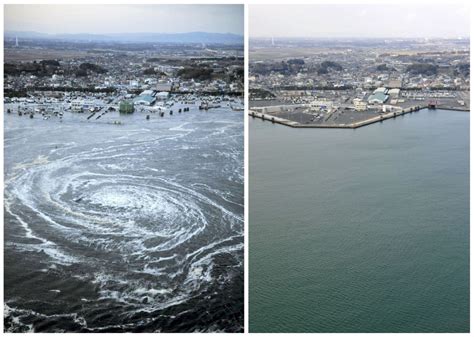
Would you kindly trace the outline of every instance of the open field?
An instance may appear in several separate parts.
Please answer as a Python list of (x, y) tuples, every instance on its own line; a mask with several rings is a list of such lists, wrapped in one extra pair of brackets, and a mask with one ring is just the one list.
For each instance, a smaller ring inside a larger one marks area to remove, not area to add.
[[(256, 48), (252, 46), (249, 50), (249, 57), (251, 62), (277, 59), (281, 59), (305, 57), (311, 57), (317, 55), (328, 53), (335, 54), (347, 54), (347, 48), (342, 48), (312, 47), (301, 47), (279, 46), (277, 47), (262, 47)], [(442, 51), (432, 46), (427, 46), (423, 48), (414, 50), (398, 49), (392, 49), (388, 50), (385, 48), (374, 47), (370, 48), (358, 47), (362, 49), (370, 50), (374, 54), (386, 55), (412, 56), (418, 56), (433, 57), (442, 54), (450, 55), (460, 53), (464, 53), (459, 51), (455, 52), (453, 51), (445, 52), (447, 51)]]
[(84, 57), (89, 56), (88, 52), (79, 50), (66, 50), (44, 49), (22, 49), (4, 48), (4, 62), (17, 62), (22, 61), (26, 62), (31, 61), (49, 59), (75, 59)]
[(276, 48), (260, 48), (256, 49), (254, 48), (249, 50), (250, 61), (255, 61), (275, 59), (295, 58), (300, 57), (315, 56), (313, 55), (323, 53), (331, 51), (327, 48), (293, 48), (280, 47)]

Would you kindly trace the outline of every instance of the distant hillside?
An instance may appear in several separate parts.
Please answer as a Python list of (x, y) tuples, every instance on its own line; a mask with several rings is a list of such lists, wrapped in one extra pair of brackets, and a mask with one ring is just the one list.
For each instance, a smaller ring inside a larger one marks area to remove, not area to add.
[(217, 44), (243, 44), (243, 36), (229, 33), (214, 33), (200, 32), (178, 33), (171, 34), (159, 33), (132, 33), (110, 34), (48, 34), (29, 31), (6, 31), (4, 35), (5, 39), (13, 39), (17, 37), (20, 39), (48, 39), (72, 41), (100, 41), (133, 42), (168, 43), (194, 43)]

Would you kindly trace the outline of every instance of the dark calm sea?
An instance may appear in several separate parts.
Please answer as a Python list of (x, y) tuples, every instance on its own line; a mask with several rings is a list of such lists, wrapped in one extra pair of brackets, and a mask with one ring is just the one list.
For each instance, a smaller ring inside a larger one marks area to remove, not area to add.
[(257, 120), (250, 120), (249, 157), (249, 268), (250, 332), (469, 332), (469, 112), (422, 110), (422, 111), (355, 130), (296, 129)]

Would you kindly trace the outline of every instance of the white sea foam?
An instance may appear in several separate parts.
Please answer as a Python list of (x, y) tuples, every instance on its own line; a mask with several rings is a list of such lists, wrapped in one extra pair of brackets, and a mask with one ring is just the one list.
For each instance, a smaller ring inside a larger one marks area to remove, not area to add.
[[(36, 239), (34, 243), (13, 243), (15, 249), (42, 253), (49, 258), (49, 269), (78, 264), (84, 265), (87, 274), (78, 276), (82, 281), (91, 280), (97, 287), (100, 299), (135, 305), (137, 310), (150, 311), (182, 303), (212, 283), (215, 254), (242, 252), (243, 214), (231, 210), (243, 205), (232, 200), (231, 195), (205, 184), (184, 183), (163, 167), (147, 166), (146, 157), (149, 152), (166, 142), (176, 150), (196, 151), (195, 138), (186, 145), (174, 141), (194, 133), (200, 127), (190, 123), (184, 123), (168, 130), (175, 133), (155, 136), (147, 135), (148, 139), (127, 143), (102, 143), (86, 149), (70, 143), (71, 153), (64, 151), (65, 147), (54, 150), (50, 157), (40, 156), (34, 160), (16, 165), (6, 181), (5, 209), (15, 219), (27, 238)], [(208, 156), (218, 155), (231, 164), (222, 164), (233, 176), (232, 181), (242, 182), (238, 176), (242, 153), (231, 149), (227, 152), (209, 151)], [(220, 139), (229, 128), (223, 123), (219, 130), (205, 135), (198, 139)], [(123, 270), (109, 270), (107, 256), (112, 256), (128, 267)], [(70, 249), (70, 244), (81, 249)]]

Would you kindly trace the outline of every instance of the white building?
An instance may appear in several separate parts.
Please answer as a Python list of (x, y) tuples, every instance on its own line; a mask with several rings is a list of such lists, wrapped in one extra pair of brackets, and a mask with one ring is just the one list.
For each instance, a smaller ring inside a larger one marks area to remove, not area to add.
[(384, 104), (382, 107), (382, 111), (385, 112), (401, 112), (403, 109), (401, 107), (390, 105)]
[(318, 100), (314, 100), (316, 101), (312, 101), (309, 105), (311, 111), (318, 111), (322, 109), (329, 109), (333, 106), (333, 102), (332, 101)]
[(392, 98), (398, 98), (400, 93), (400, 89), (396, 88), (392, 89), (391, 88), (388, 92), (388, 95)]
[(356, 98), (353, 100), (353, 104), (356, 111), (366, 111), (367, 109), (367, 103), (362, 100), (363, 99)]
[(157, 100), (167, 100), (169, 95), (169, 92), (163, 92), (165, 91), (157, 93), (155, 97), (156, 97)]
[(385, 94), (387, 93), (387, 89), (384, 87), (380, 87), (376, 89), (373, 91), (374, 94), (380, 92)]

